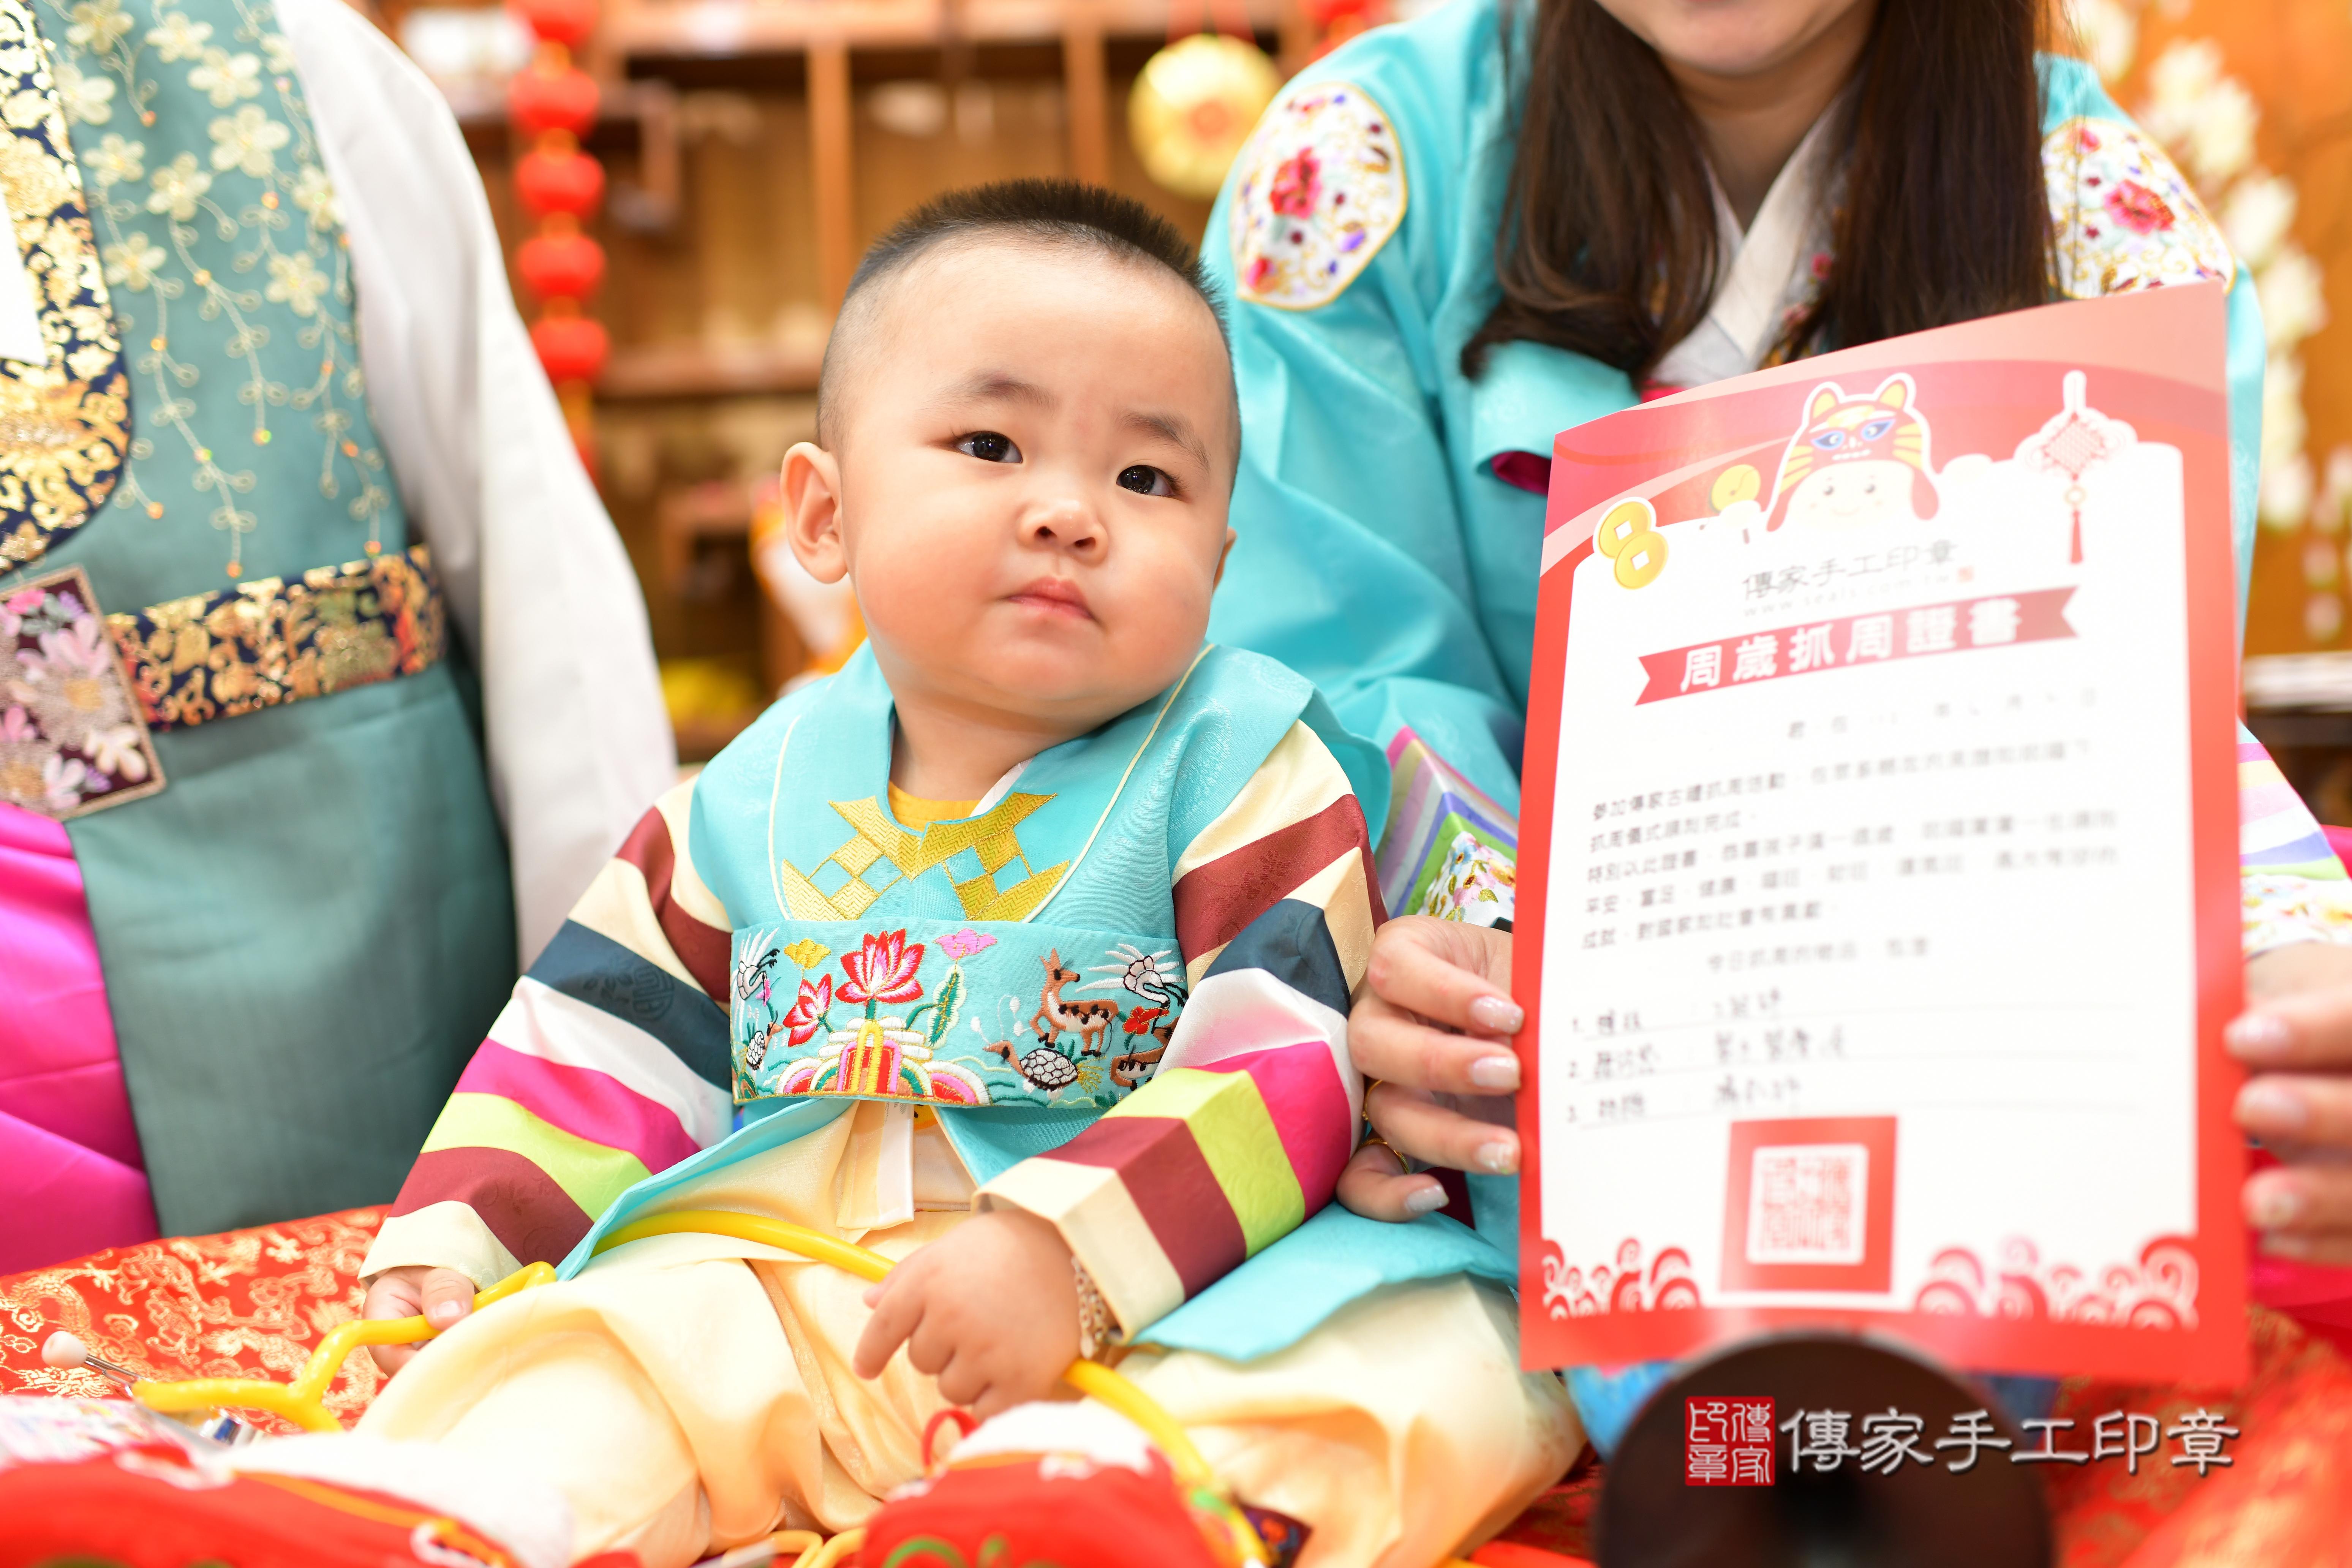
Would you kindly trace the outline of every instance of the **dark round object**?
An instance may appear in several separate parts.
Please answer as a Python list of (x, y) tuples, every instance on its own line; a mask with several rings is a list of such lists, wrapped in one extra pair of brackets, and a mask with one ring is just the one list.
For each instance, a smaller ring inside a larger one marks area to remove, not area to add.
[[(2010, 1456), (2033, 1448), (1994, 1400), (1905, 1350), (1853, 1336), (1803, 1332), (1746, 1341), (1686, 1369), (1645, 1404), (1607, 1468), (1597, 1519), (1597, 1556), (1602, 1568), (2048, 1568), (2052, 1557), (2049, 1522), (2037, 1466), (2014, 1464)], [(1774, 1401), (1772, 1485), (1698, 1485), (1686, 1479), (1686, 1400), (1712, 1396)], [(1937, 1462), (1899, 1459), (1894, 1472), (1864, 1471), (1854, 1455), (1822, 1471), (1814, 1458), (1791, 1471), (1791, 1434), (1778, 1427), (1799, 1412), (1847, 1412), (1846, 1446), (1864, 1446), (1864, 1418), (1893, 1412), (1923, 1418), (1914, 1447)], [(1952, 1472), (1963, 1451), (1935, 1449), (1959, 1415), (1978, 1410), (2014, 1447), (1981, 1449), (1972, 1468)]]

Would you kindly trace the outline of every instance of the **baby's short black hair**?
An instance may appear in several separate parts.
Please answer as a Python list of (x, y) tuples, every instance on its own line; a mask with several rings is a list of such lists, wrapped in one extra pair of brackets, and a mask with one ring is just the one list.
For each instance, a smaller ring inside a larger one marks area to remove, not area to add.
[(1196, 251), (1173, 225), (1141, 203), (1115, 192), (1075, 180), (1026, 178), (1004, 181), (954, 191), (936, 198), (898, 221), (866, 252), (849, 284), (824, 359), (818, 391), (818, 440), (829, 447), (835, 444), (840, 381), (856, 340), (862, 337), (880, 287), (933, 251), (949, 245), (996, 239), (1087, 248), (1110, 258), (1161, 270), (1193, 291), (1207, 307), (1223, 339), (1226, 330), (1220, 291), (1201, 267)]

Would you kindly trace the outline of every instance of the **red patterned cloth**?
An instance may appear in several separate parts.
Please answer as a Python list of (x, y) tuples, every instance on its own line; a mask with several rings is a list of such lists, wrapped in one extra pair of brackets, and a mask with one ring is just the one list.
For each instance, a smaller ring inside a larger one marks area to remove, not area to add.
[[(2245, 1388), (2227, 1393), (2069, 1381), (2053, 1415), (2076, 1419), (2075, 1437), (2111, 1409), (2155, 1415), (2168, 1427), (2199, 1405), (2224, 1411), (2241, 1435), (2228, 1446), (2235, 1463), (2200, 1480), (2193, 1469), (2147, 1463), (2133, 1477), (2116, 1464), (2045, 1469), (2058, 1532), (2057, 1568), (2221, 1568), (2239, 1564), (2352, 1568), (2352, 1360), (2277, 1312), (2256, 1309), (2249, 1319), (2255, 1370)], [(40, 1362), (40, 1343), (58, 1328), (75, 1331), (98, 1353), (147, 1375), (292, 1377), (326, 1331), (358, 1313), (362, 1299), (356, 1272), (385, 1211), (369, 1208), (225, 1235), (149, 1242), (0, 1279), (0, 1392), (110, 1397), (115, 1386), (92, 1373), (57, 1373)], [(1591, 1521), (1603, 1470), (1589, 1458), (1502, 1534), (1503, 1542), (1576, 1558), (1591, 1555)], [(364, 1352), (347, 1361), (326, 1402), (347, 1425), (363, 1411), (383, 1379)]]
[[(163, 1239), (99, 1252), (82, 1259), (0, 1279), (0, 1393), (110, 1397), (120, 1394), (116, 1384), (92, 1372), (56, 1372), (41, 1361), (41, 1345), (58, 1329), (72, 1331), (97, 1354), (143, 1375), (169, 1379), (218, 1376), (290, 1380), (327, 1331), (359, 1314), (363, 1298), (357, 1271), (386, 1211), (368, 1208), (209, 1237)], [(365, 1352), (349, 1357), (325, 1399), (346, 1426), (366, 1408), (383, 1377)], [(258, 1424), (291, 1430), (275, 1418), (247, 1413)]]
[(188, 1564), (235, 1563), (238, 1568), (519, 1568), (515, 1557), (457, 1521), (393, 1497), (291, 1477), (230, 1474), (215, 1468), (192, 1465), (184, 1451), (160, 1443), (80, 1460), (0, 1469), (0, 1568), (54, 1568), (72, 1563), (97, 1568), (182, 1568)]
[(2144, 1463), (2136, 1478), (2116, 1463), (2046, 1468), (2058, 1540), (2055, 1568), (2352, 1568), (2352, 1359), (2283, 1314), (2258, 1308), (2249, 1315), (2252, 1374), (2244, 1388), (2224, 1392), (2068, 1380), (2052, 1415), (2076, 1420), (2065, 1446), (2077, 1447), (2099, 1415), (2119, 1409), (2156, 1415), (2168, 1431), (2183, 1414), (2201, 1407), (2223, 1412), (2240, 1435), (2226, 1446), (2234, 1463), (2200, 1479), (2195, 1468)]

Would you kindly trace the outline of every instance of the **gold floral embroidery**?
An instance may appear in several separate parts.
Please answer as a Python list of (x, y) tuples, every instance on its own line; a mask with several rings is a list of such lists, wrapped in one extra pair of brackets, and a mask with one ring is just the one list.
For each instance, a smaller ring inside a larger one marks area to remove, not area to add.
[(44, 364), (8, 360), (0, 374), (0, 569), (37, 559), (61, 537), (84, 525), (116, 488), (131, 445), (129, 380), (90, 228), (79, 167), (71, 156), (58, 81), (49, 72), (33, 17), (19, 0), (0, 0), (0, 181), (48, 354)]
[(306, 572), (299, 582), (269, 578), (107, 617), (109, 629), (121, 647), (149, 724), (155, 730), (181, 728), (424, 671), (446, 652), (446, 612), (431, 573), (428, 550), (421, 544), (408, 551)]

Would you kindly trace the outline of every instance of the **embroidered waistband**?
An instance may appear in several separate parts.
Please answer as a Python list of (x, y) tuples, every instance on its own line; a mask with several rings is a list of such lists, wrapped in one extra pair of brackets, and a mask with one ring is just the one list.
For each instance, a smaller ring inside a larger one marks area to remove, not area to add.
[(262, 579), (126, 613), (107, 614), (106, 626), (120, 649), (142, 715), (152, 731), (178, 729), (425, 671), (445, 656), (447, 617), (425, 545), (312, 571), (295, 578)]

